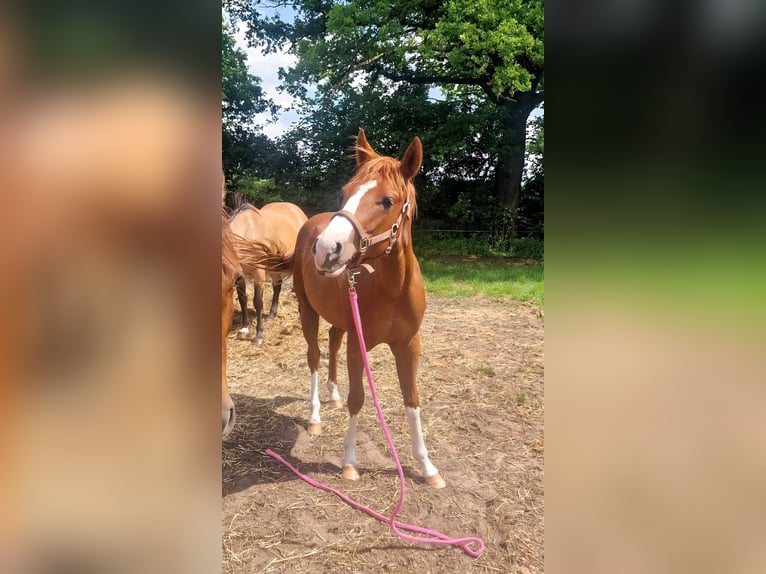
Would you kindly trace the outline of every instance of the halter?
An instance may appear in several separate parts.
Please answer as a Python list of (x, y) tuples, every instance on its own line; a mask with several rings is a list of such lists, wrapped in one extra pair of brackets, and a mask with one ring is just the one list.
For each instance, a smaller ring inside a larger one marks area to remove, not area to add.
[(389, 244), (384, 253), (386, 255), (390, 253), (398, 237), (398, 233), (404, 216), (408, 215), (410, 204), (408, 191), (407, 198), (397, 219), (389, 230), (371, 237), (366, 234), (362, 225), (357, 219), (353, 213), (345, 210), (341, 210), (335, 213), (333, 217), (342, 217), (349, 221), (357, 233), (360, 239), (358, 253), (363, 256), (369, 248), (377, 244), (388, 240)]

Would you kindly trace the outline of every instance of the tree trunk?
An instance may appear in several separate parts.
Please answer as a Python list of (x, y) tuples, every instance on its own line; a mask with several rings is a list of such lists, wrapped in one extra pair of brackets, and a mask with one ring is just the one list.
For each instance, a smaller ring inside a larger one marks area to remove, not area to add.
[(529, 115), (534, 108), (534, 91), (520, 93), (515, 101), (504, 100), (499, 104), (502, 116), (502, 142), (495, 174), (495, 195), (498, 205), (514, 210), (518, 205), (520, 196), (522, 178), (525, 161), (526, 137), (526, 125)]

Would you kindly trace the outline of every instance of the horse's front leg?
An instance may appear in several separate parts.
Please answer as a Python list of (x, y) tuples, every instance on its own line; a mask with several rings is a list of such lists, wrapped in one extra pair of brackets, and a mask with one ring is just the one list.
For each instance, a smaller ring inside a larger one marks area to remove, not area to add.
[(430, 459), (424, 442), (421, 421), (419, 399), (416, 383), (416, 378), (421, 350), (419, 334), (416, 334), (414, 338), (407, 343), (390, 344), (390, 347), (395, 358), (400, 387), (402, 392), (411, 438), (413, 456), (421, 463), (422, 475), (428, 485), (434, 488), (442, 488), (447, 485)]
[(307, 344), (307, 361), (310, 372), (310, 392), (309, 407), (310, 411), (307, 429), (308, 434), (314, 436), (321, 434), (322, 427), (320, 413), (319, 386), (318, 382), (319, 378), (318, 372), (320, 360), (320, 350), (318, 340), (319, 314), (305, 301), (299, 301), (300, 317), (303, 334)]
[(338, 354), (345, 331), (338, 327), (332, 326), (329, 332), (329, 370), (327, 384), (330, 396), (329, 403), (333, 408), (341, 408), (343, 404), (338, 390), (337, 379)]
[(347, 338), (347, 359), (349, 390), (348, 398), (349, 424), (344, 440), (344, 459), (342, 471), (342, 478), (349, 480), (359, 480), (359, 475), (356, 454), (356, 443), (358, 415), (364, 403), (363, 370), (363, 364), (358, 341), (356, 334), (350, 332)]

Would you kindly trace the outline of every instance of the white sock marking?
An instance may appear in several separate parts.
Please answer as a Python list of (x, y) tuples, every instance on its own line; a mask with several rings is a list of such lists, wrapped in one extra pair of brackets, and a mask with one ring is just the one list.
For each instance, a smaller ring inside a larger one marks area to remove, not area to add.
[(356, 433), (357, 429), (358, 415), (350, 415), (347, 432), (344, 438), (344, 448), (345, 452), (343, 465), (345, 466), (350, 465), (356, 467), (357, 465), (356, 452)]
[(429, 458), (423, 437), (420, 415), (420, 407), (405, 407), (406, 416), (408, 420), (411, 438), (413, 456), (422, 464), (422, 476), (425, 478), (438, 474), (438, 471)]
[(330, 401), (338, 401), (342, 400), (339, 394), (338, 385), (334, 382), (328, 378), (327, 385), (328, 389), (330, 393)]
[(310, 410), (309, 423), (321, 423), (320, 414), (319, 385), (318, 387), (318, 371), (312, 371), (310, 377), (311, 384), (310, 385), (310, 399), (309, 404)]

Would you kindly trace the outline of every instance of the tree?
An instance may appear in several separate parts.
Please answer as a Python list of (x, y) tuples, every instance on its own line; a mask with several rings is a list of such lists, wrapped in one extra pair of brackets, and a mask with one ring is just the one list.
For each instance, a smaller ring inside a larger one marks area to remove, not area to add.
[[(298, 63), (283, 75), (288, 91), (302, 98), (314, 109), (328, 108), (350, 92), (388, 95), (403, 85), (438, 87), (447, 106), (461, 106), (484, 111), (489, 103), (495, 117), (486, 125), (496, 131), (496, 140), (490, 152), (494, 157), (494, 189), (498, 204), (513, 209), (518, 205), (523, 173), (526, 141), (526, 123), (530, 113), (543, 101), (544, 55), (544, 27), (543, 0), (395, 0), (391, 2), (372, 0), (351, 0), (341, 3), (324, 0), (295, 0), (298, 17), (293, 24), (255, 18), (256, 24), (261, 24), (258, 38), (251, 35), (251, 40), (272, 48), (289, 40), (293, 52), (299, 56)], [(306, 88), (316, 84), (316, 93), (312, 94)]]
[(262, 157), (272, 151), (273, 146), (252, 121), (252, 116), (274, 108), (273, 103), (264, 97), (259, 78), (252, 75), (248, 71), (246, 55), (236, 47), (234, 37), (224, 22), (222, 29), (222, 89), (223, 93), (222, 110), (222, 148), (224, 171), (228, 177), (246, 170), (257, 170)]
[(523, 192), (515, 216), (517, 229), (524, 235), (540, 238), (544, 236), (544, 117), (538, 116), (533, 123), (533, 133), (528, 147), (529, 155), (528, 169), (523, 186)]

